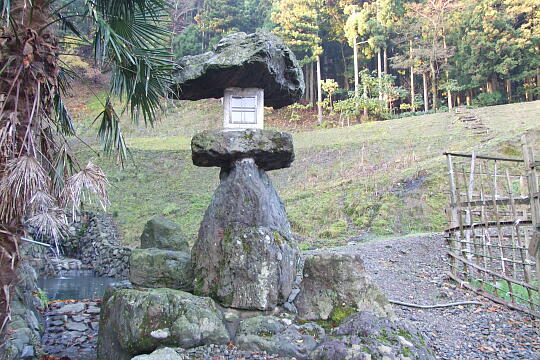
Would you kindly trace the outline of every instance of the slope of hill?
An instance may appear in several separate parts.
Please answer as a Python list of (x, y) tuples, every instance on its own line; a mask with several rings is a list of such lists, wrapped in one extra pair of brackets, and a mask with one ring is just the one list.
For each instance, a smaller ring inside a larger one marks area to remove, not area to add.
[[(360, 240), (389, 235), (441, 231), (445, 224), (444, 208), (448, 200), (445, 163), (442, 153), (446, 151), (470, 153), (473, 149), (483, 154), (520, 156), (519, 137), (526, 132), (531, 134), (536, 150), (540, 150), (540, 102), (534, 102), (475, 109), (461, 109), (459, 113), (444, 113), (362, 124), (348, 127), (306, 131), (293, 133), (296, 155), (296, 159), (291, 168), (270, 173), (275, 186), (285, 203), (293, 228), (298, 233), (304, 248), (322, 245), (336, 245), (353, 240)], [(134, 159), (123, 171), (111, 159), (97, 158), (90, 150), (80, 149), (83, 158), (91, 159), (105, 169), (111, 181), (111, 211), (116, 217), (124, 234), (125, 243), (136, 244), (146, 220), (155, 215), (161, 214), (181, 224), (190, 236), (195, 239), (199, 223), (218, 183), (219, 168), (197, 168), (191, 164), (189, 145), (192, 133), (207, 128), (215, 128), (221, 125), (221, 103), (217, 101), (177, 102), (154, 128), (146, 128), (142, 125), (124, 124)], [(91, 104), (77, 115), (83, 134), (90, 134), (89, 120), (92, 110)], [(464, 116), (475, 116), (486, 130), (481, 132), (467, 129), (468, 125), (458, 119)]]

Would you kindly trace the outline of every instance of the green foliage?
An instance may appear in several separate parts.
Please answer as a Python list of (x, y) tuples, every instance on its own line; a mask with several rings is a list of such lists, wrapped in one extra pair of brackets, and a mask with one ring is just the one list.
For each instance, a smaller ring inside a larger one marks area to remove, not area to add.
[(406, 97), (406, 92), (400, 87), (394, 85), (395, 81), (395, 77), (384, 73), (380, 78), (366, 70), (362, 70), (359, 74), (361, 82), (361, 87), (366, 90), (361, 96), (355, 97), (355, 92), (350, 92), (347, 99), (339, 101), (334, 104), (334, 110), (346, 116), (359, 116), (366, 110), (370, 118), (374, 120), (389, 119), (391, 116), (391, 112), (387, 105), (386, 101), (379, 99), (379, 93), (384, 93), (390, 99), (400, 99)]
[(473, 98), (472, 104), (476, 106), (488, 106), (499, 105), (504, 103), (504, 99), (503, 95), (499, 92), (495, 92), (491, 93), (480, 93), (474, 100)]
[(42, 308), (47, 308), (49, 303), (49, 300), (46, 292), (43, 290), (39, 288), (38, 288), (35, 294), (35, 295), (40, 302)]
[(191, 24), (184, 29), (184, 30), (174, 37), (173, 44), (173, 52), (176, 59), (180, 58), (187, 55), (194, 55), (198, 54), (202, 52), (202, 43), (201, 30), (197, 24)]
[(330, 318), (333, 322), (335, 324), (339, 325), (344, 320), (348, 317), (356, 312), (355, 308), (351, 306), (342, 306), (340, 307), (335, 307), (332, 312), (330, 316)]
[(271, 17), (277, 26), (272, 31), (282, 38), (296, 53), (300, 54), (301, 64), (303, 64), (315, 61), (315, 58), (322, 53), (320, 30), (320, 24), (321, 10), (324, 3), (320, 0), (278, 0), (274, 7)]

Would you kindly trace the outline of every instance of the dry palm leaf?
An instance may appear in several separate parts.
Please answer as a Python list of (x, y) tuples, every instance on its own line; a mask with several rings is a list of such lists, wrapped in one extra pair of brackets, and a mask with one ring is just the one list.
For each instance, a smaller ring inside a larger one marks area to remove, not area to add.
[(102, 169), (90, 162), (89, 162), (86, 168), (68, 178), (65, 183), (64, 191), (62, 195), (63, 205), (67, 206), (71, 204), (73, 218), (76, 218), (76, 212), (81, 201), (91, 201), (91, 195), (97, 195), (100, 205), (105, 209), (109, 202), (107, 188), (109, 183), (105, 174)]

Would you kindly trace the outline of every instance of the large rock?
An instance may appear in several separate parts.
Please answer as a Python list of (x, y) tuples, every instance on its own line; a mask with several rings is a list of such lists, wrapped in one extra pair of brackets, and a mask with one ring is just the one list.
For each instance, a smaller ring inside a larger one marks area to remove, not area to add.
[(341, 325), (333, 329), (329, 337), (310, 355), (310, 359), (317, 360), (325, 360), (330, 359), (335, 360), (394, 359), (412, 359), (425, 360), (434, 358), (421, 333), (402, 323), (392, 322), (387, 318), (380, 318), (369, 312), (360, 312), (352, 315), (344, 320)]
[(130, 289), (116, 291), (102, 306), (99, 329), (100, 328), (97, 351), (97, 360), (127, 360), (138, 354), (148, 354), (163, 346), (190, 348), (210, 344), (227, 344), (230, 338), (223, 322), (223, 316), (213, 300), (192, 295), (183, 291), (168, 289), (135, 290)]
[(271, 130), (247, 129), (245, 130), (223, 130), (213, 131), (207, 130), (197, 134), (192, 139), (191, 145), (193, 162), (195, 166), (208, 167), (215, 166), (225, 168), (229, 168), (234, 161), (245, 158), (253, 158), (258, 167), (267, 171), (277, 169), (289, 167), (294, 159), (294, 154), (292, 137), (289, 133)]
[(150, 354), (144, 355), (139, 355), (135, 357), (134, 357), (130, 360), (183, 360), (186, 358), (178, 354), (174, 349), (167, 347), (164, 348), (162, 348), (155, 351)]
[(181, 251), (191, 251), (187, 239), (182, 232), (179, 225), (161, 216), (156, 216), (148, 221), (145, 226), (140, 238), (141, 242), (141, 248), (152, 248)]
[(270, 354), (276, 354), (281, 356), (292, 357), (298, 359), (308, 359), (311, 352), (316, 348), (318, 344), (317, 340), (325, 338), (325, 332), (323, 328), (315, 324), (311, 323), (300, 325), (296, 325), (289, 320), (277, 318), (272, 316), (259, 316), (257, 317), (249, 318), (242, 321), (239, 326), (236, 339), (236, 343), (239, 348), (243, 350), (256, 351), (265, 351)]
[(366, 273), (363, 262), (359, 254), (336, 252), (330, 250), (307, 255), (304, 262), (303, 277), (300, 287), (300, 292), (294, 302), (298, 311), (299, 318), (305, 320), (326, 320), (330, 319), (338, 321), (354, 312), (361, 311), (370, 311), (380, 316), (396, 317), (385, 295), (371, 280)]
[(133, 284), (144, 287), (157, 288), (169, 288), (189, 291), (193, 291), (193, 271), (191, 261), (191, 256), (188, 252), (154, 249), (134, 249), (131, 254), (129, 261), (130, 269), (130, 280)]
[(257, 168), (253, 159), (243, 159), (235, 162), (231, 169), (222, 169), (220, 183), (206, 212), (199, 231), (198, 238), (192, 250), (192, 260), (195, 275), (194, 288), (196, 294), (212, 297), (225, 306), (246, 309), (270, 310), (285, 302), (291, 292), (296, 273), (298, 255), (297, 244), (293, 237), (283, 204), (277, 194), (264, 170)]
[(295, 103), (302, 96), (305, 87), (302, 71), (293, 53), (279, 38), (272, 34), (264, 32), (258, 32), (253, 34), (235, 33), (227, 36), (218, 43), (213, 51), (194, 56), (186, 56), (180, 60), (175, 77), (176, 86), (171, 96), (178, 99), (193, 100), (208, 98), (219, 98), (223, 97), (225, 89), (230, 87), (251, 88), (264, 88), (265, 105), (278, 108)]

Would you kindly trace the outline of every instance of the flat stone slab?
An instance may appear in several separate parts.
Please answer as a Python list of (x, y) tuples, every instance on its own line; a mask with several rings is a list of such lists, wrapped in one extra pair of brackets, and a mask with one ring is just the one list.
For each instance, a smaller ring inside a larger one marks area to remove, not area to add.
[(174, 75), (176, 84), (170, 96), (177, 99), (196, 100), (207, 98), (219, 98), (223, 97), (225, 89), (230, 87), (249, 88), (264, 88), (264, 105), (279, 108), (295, 103), (303, 94), (305, 87), (302, 71), (294, 54), (277, 36), (266, 32), (259, 32), (252, 34), (238, 32), (227, 36), (220, 40), (213, 51), (198, 55), (183, 57), (177, 65), (178, 69)]
[(253, 158), (258, 167), (266, 171), (289, 167), (294, 160), (294, 153), (292, 137), (289, 133), (272, 130), (247, 129), (245, 130), (207, 130), (197, 134), (192, 139), (191, 147), (192, 151), (192, 158), (194, 165), (204, 167), (213, 167), (230, 168), (232, 163), (240, 159), (247, 158)]

